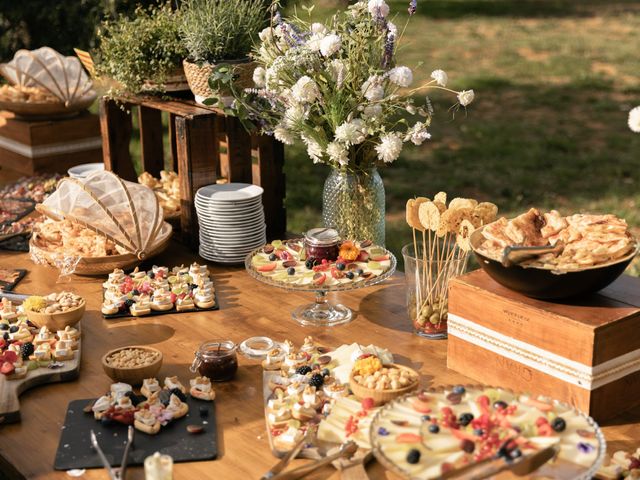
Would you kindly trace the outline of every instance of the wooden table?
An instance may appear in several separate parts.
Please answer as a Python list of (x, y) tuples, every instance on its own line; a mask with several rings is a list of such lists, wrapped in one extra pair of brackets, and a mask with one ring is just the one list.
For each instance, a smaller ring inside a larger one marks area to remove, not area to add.
[[(102, 279), (79, 278), (69, 283), (56, 283), (58, 273), (51, 269), (33, 265), (26, 254), (0, 253), (0, 266), (20, 266), (30, 271), (16, 291), (28, 293), (45, 293), (66, 289), (75, 291), (87, 299), (87, 312), (83, 320), (83, 352), (81, 375), (77, 381), (41, 387), (24, 393), (21, 398), (22, 423), (0, 426), (0, 477), (37, 479), (68, 478), (64, 472), (53, 472), (52, 467), (67, 404), (72, 399), (96, 397), (108, 389), (111, 380), (101, 371), (100, 358), (108, 349), (131, 344), (149, 344), (163, 351), (165, 357), (160, 376), (177, 375), (186, 382), (191, 375), (188, 370), (195, 350), (202, 341), (213, 338), (231, 339), (237, 343), (253, 335), (267, 335), (280, 340), (288, 338), (300, 345), (306, 335), (312, 335), (324, 344), (335, 346), (348, 342), (371, 343), (391, 349), (401, 363), (405, 363), (420, 371), (423, 386), (469, 382), (467, 378), (445, 368), (446, 341), (429, 341), (412, 334), (404, 303), (405, 293), (402, 275), (396, 275), (379, 286), (340, 294), (340, 301), (353, 309), (357, 316), (351, 324), (330, 329), (302, 328), (291, 322), (290, 312), (295, 306), (312, 301), (312, 294), (286, 292), (257, 282), (239, 268), (211, 267), (211, 273), (218, 292), (221, 310), (204, 314), (194, 313), (133, 320), (104, 321), (99, 311)], [(240, 358), (240, 367), (235, 381), (216, 385), (219, 436), (221, 443), (221, 455), (217, 461), (175, 464), (175, 478), (257, 479), (277, 460), (271, 455), (266, 435), (261, 385), (262, 370), (258, 362)], [(640, 443), (640, 408), (620, 416), (603, 427), (611, 450), (636, 448)], [(167, 252), (153, 261), (158, 264), (191, 263), (195, 258), (182, 246), (174, 245)], [(396, 478), (374, 462), (368, 469), (371, 479)], [(311, 478), (340, 478), (332, 468), (326, 468)], [(107, 478), (103, 470), (89, 470), (83, 478)], [(144, 475), (141, 468), (132, 468), (129, 472), (130, 479), (142, 479)]]

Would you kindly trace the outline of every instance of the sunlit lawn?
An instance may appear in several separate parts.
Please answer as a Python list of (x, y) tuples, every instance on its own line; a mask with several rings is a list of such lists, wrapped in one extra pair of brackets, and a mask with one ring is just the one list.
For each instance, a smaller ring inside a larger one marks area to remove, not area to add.
[[(576, 211), (607, 211), (623, 216), (640, 234), (640, 214), (636, 206), (640, 200), (640, 136), (629, 131), (626, 125), (627, 111), (640, 102), (640, 56), (638, 52), (640, 25), (640, 5), (631, 1), (447, 1), (419, 1), (419, 13), (411, 19), (405, 35), (405, 46), (399, 54), (400, 62), (412, 66), (425, 63), (417, 77), (427, 78), (434, 67), (448, 71), (452, 88), (474, 88), (477, 99), (465, 114), (459, 111), (453, 120), (449, 107), (453, 98), (438, 94), (433, 96), (436, 113), (431, 142), (419, 147), (407, 147), (396, 164), (382, 171), (387, 195), (387, 243), (397, 254), (411, 234), (403, 221), (406, 198), (416, 195), (430, 196), (443, 189), (453, 196), (469, 196), (497, 203), (506, 216), (534, 206), (560, 209), (564, 214)], [(322, 185), (328, 169), (312, 164), (301, 149), (288, 149), (286, 163), (289, 230), (302, 231), (319, 223)], [(393, 20), (399, 27), (405, 23), (407, 1), (391, 1), (392, 11), (401, 13)], [(333, 8), (327, 3), (314, 13), (319, 19)]]

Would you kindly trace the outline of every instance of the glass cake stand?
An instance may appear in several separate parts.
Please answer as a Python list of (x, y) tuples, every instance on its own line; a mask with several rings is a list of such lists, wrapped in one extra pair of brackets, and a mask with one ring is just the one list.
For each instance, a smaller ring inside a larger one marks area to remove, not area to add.
[(328, 301), (327, 293), (346, 291), (373, 286), (385, 280), (395, 272), (397, 261), (395, 257), (388, 249), (384, 253), (389, 255), (390, 265), (388, 269), (380, 275), (357, 282), (351, 282), (343, 284), (322, 286), (289, 284), (275, 280), (256, 271), (252, 264), (252, 258), (262, 250), (262, 246), (248, 254), (245, 260), (245, 268), (252, 277), (266, 284), (290, 291), (315, 292), (315, 303), (303, 305), (293, 310), (291, 316), (298, 323), (305, 326), (328, 327), (349, 323), (353, 320), (353, 312), (347, 307), (341, 304), (333, 304)]

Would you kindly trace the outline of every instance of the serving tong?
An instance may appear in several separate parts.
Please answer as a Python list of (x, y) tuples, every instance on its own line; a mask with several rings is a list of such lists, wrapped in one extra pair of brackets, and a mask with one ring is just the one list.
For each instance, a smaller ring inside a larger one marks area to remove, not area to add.
[(134, 436), (134, 428), (129, 425), (127, 432), (127, 441), (121, 462), (119, 467), (114, 468), (111, 465), (100, 446), (94, 431), (92, 429), (90, 433), (91, 439), (91, 444), (97, 452), (104, 467), (107, 471), (111, 480), (124, 480), (126, 476), (126, 472), (130, 447), (132, 444)]
[(508, 267), (519, 264), (531, 258), (550, 253), (557, 257), (559, 255), (563, 252), (565, 245), (563, 242), (559, 241), (554, 245), (534, 246), (516, 246), (514, 245), (505, 247), (503, 251), (503, 256), (501, 262), (504, 267)]

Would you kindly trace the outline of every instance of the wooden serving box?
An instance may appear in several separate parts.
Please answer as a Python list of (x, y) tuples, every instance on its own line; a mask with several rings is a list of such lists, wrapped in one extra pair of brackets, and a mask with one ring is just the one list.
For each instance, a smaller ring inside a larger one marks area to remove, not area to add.
[(553, 302), (529, 298), (500, 285), (480, 269), (451, 281), (449, 286), (448, 345), (447, 366), (485, 384), (501, 386), (520, 391), (543, 394), (571, 404), (600, 421), (610, 418), (640, 403), (640, 279), (623, 275), (608, 287), (584, 298)]
[(27, 175), (48, 172), (66, 173), (69, 167), (85, 163), (102, 162), (102, 143), (98, 116), (85, 111), (74, 117), (51, 120), (29, 120), (15, 117), (12, 113), (1, 111), (0, 116), (0, 165)]

